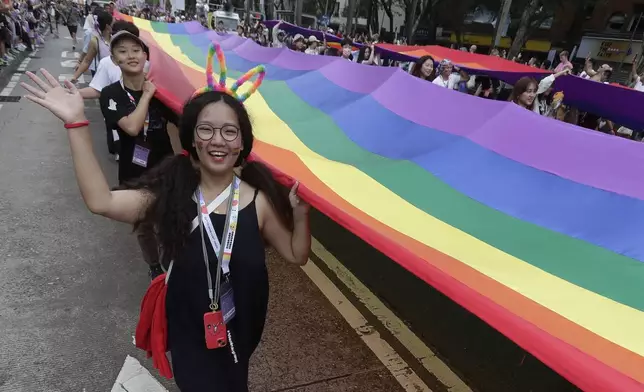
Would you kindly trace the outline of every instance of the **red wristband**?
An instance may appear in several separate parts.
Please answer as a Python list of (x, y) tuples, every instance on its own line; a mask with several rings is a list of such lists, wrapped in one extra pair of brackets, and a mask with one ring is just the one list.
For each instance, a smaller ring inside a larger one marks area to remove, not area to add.
[(68, 123), (64, 124), (64, 127), (67, 129), (79, 128), (82, 127), (87, 126), (89, 125), (89, 121), (87, 120), (83, 121), (74, 123)]

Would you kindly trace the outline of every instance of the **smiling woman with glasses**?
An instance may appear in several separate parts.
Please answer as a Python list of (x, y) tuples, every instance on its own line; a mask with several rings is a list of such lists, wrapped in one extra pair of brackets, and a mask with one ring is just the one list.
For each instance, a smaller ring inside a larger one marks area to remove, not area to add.
[[(75, 86), (66, 81), (64, 89), (52, 75), (43, 70), (46, 82), (31, 73), (26, 73), (38, 87), (22, 84), (30, 93), (27, 98), (47, 108), (64, 122), (67, 129), (76, 176), (83, 199), (91, 211), (117, 221), (154, 227), (161, 249), (161, 261), (168, 271), (153, 281), (144, 298), (139, 323), (136, 330), (136, 345), (153, 356), (154, 364), (165, 377), (173, 377), (182, 392), (227, 391), (248, 392), (249, 359), (260, 342), (268, 309), (268, 275), (265, 260), (265, 245), (270, 245), (288, 262), (301, 266), (307, 262), (311, 244), (307, 204), (299, 198), (297, 181), (288, 193), (276, 182), (268, 168), (257, 161), (249, 160), (254, 141), (252, 126), (244, 101), (259, 87), (264, 75), (263, 65), (241, 77), (230, 89), (226, 89), (225, 66), (222, 49), (215, 43), (208, 56), (207, 87), (196, 91), (183, 107), (179, 135), (183, 152), (167, 158), (139, 178), (125, 184), (119, 190), (111, 190), (95, 156), (82, 98)], [(215, 48), (222, 67), (220, 81), (216, 84), (211, 70)], [(237, 89), (258, 72), (257, 81), (243, 94), (237, 94)], [(165, 353), (169, 349), (172, 359), (172, 368)], [(127, 102), (111, 104), (110, 108)]]
[(223, 140), (230, 142), (234, 141), (239, 137), (240, 133), (239, 128), (232, 124), (225, 124), (220, 127), (215, 127), (208, 123), (201, 123), (196, 126), (195, 130), (198, 138), (204, 141), (210, 141), (215, 135), (218, 131)]

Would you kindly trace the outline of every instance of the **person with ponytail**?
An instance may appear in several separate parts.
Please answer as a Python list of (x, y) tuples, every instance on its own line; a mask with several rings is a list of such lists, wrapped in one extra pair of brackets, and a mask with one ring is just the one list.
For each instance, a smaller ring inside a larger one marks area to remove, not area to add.
[[(168, 271), (153, 281), (144, 298), (136, 334), (136, 345), (148, 352), (161, 375), (174, 378), (182, 392), (248, 391), (249, 360), (260, 341), (268, 308), (268, 281), (264, 244), (272, 245), (287, 262), (303, 266), (308, 260), (311, 241), (308, 216), (309, 206), (299, 198), (297, 181), (289, 192), (277, 184), (266, 166), (249, 158), (253, 145), (252, 123), (243, 102), (261, 83), (265, 72), (263, 66), (257, 66), (227, 88), (225, 63), (221, 49), (216, 44), (210, 51), (207, 70), (208, 87), (198, 90), (185, 104), (180, 124), (181, 154), (169, 157), (141, 177), (125, 183), (117, 190), (111, 190), (95, 156), (81, 96), (73, 84), (66, 82), (66, 90), (45, 70), (41, 70), (45, 80), (31, 73), (27, 73), (39, 88), (21, 83), (31, 93), (26, 98), (48, 109), (66, 124), (75, 170), (82, 197), (91, 212), (134, 225), (147, 223), (154, 226), (162, 249), (162, 260)], [(216, 51), (221, 67), (221, 79), (216, 84), (212, 75), (212, 61)], [(236, 90), (256, 73), (259, 77), (246, 94), (238, 94)], [(165, 351), (170, 351), (173, 363), (171, 368)]]

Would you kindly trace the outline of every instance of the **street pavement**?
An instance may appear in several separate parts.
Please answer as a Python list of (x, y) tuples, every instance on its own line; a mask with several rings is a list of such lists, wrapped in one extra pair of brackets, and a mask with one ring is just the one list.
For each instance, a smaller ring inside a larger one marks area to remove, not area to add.
[[(60, 121), (43, 109), (23, 98), (16, 102), (0, 102), (0, 319), (0, 392), (32, 392), (111, 391), (128, 356), (158, 378), (144, 354), (132, 345), (140, 302), (149, 282), (146, 268), (130, 227), (90, 214), (84, 206), (76, 184), (65, 131)], [(301, 268), (288, 265), (269, 249), (267, 259), (271, 285), (269, 313), (263, 340), (251, 363), (250, 387), (252, 391), (403, 391), (401, 384)], [(45, 47), (20, 64), (32, 72), (44, 66), (55, 76), (71, 74), (71, 41), (62, 34), (60, 39), (49, 38)], [(87, 102), (87, 114), (92, 123), (95, 150), (108, 179), (116, 184), (116, 163), (108, 156), (102, 118), (96, 102)], [(0, 79), (5, 96), (18, 97), (26, 92), (15, 82), (28, 80), (24, 74), (5, 71)], [(171, 382), (161, 381), (168, 390), (177, 391)]]

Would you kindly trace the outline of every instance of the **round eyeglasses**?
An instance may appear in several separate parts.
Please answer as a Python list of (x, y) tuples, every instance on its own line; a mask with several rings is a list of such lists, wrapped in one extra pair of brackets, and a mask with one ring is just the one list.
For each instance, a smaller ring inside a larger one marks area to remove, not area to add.
[(217, 128), (207, 124), (198, 124), (195, 129), (197, 136), (204, 141), (210, 141), (214, 136), (218, 129), (221, 136), (225, 141), (231, 142), (235, 140), (239, 137), (240, 131), (236, 126), (232, 125), (225, 125), (222, 127)]

